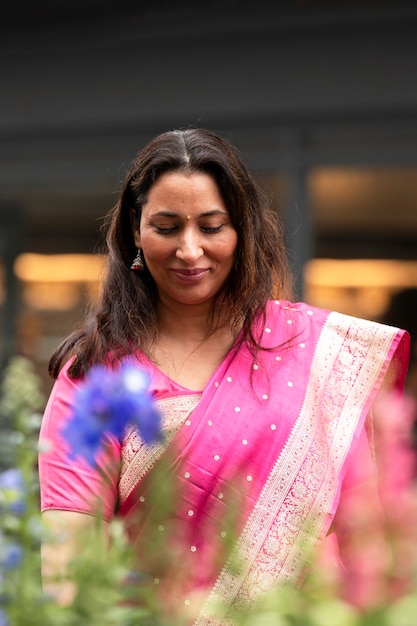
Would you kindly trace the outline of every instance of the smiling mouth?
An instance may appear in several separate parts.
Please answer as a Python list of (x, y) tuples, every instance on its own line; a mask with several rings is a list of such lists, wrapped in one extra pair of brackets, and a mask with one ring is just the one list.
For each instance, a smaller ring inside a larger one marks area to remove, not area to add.
[(183, 269), (184, 270), (173, 269), (172, 271), (175, 276), (181, 280), (185, 282), (196, 282), (200, 280), (207, 274), (209, 270), (204, 268), (198, 268), (189, 270)]

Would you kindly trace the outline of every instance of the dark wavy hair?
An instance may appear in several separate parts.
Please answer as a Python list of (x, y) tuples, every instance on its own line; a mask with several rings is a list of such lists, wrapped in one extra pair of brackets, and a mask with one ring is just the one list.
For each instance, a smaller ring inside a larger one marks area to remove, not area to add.
[(269, 206), (267, 196), (255, 181), (236, 148), (218, 134), (204, 129), (172, 130), (157, 136), (136, 157), (124, 182), (118, 202), (108, 215), (104, 226), (107, 232), (107, 265), (100, 298), (90, 309), (83, 324), (61, 343), (50, 359), (49, 370), (51, 376), (56, 378), (67, 358), (75, 356), (69, 370), (70, 377), (81, 376), (92, 364), (120, 359), (140, 348), (146, 354), (156, 337), (158, 326), (157, 287), (147, 268), (142, 272), (134, 272), (129, 268), (136, 253), (133, 235), (132, 215), (136, 224), (140, 222), (141, 209), (153, 184), (165, 173), (176, 171), (187, 173), (200, 172), (209, 174), (216, 182), (238, 236), (238, 241), (234, 264), (223, 290), (218, 294), (212, 309), (210, 328), (214, 331), (219, 317), (216, 312), (221, 311), (221, 323), (228, 323), (241, 342), (245, 341), (254, 353), (260, 348), (258, 339), (260, 335), (253, 330), (255, 321), (264, 322), (264, 310), (267, 300), (273, 298), (291, 298), (291, 280), (284, 243), (277, 215)]

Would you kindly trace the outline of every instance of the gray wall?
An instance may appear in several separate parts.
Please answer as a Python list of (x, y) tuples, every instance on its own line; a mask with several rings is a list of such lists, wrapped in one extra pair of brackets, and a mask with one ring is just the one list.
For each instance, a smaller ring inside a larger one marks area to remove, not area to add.
[[(119, 13), (100, 12), (95, 1), (85, 0), (97, 13), (75, 19), (80, 5), (75, 1), (72, 19), (57, 18), (52, 24), (39, 19), (34, 25), (15, 22), (1, 33), (0, 48), (1, 97), (0, 102), (0, 189), (14, 191), (47, 184), (114, 185), (120, 164), (130, 160), (139, 147), (154, 133), (178, 125), (201, 124), (229, 132), (256, 168), (286, 164), (295, 139), (303, 163), (352, 159), (416, 160), (417, 77), (417, 3), (330, 3), (323, 9), (318, 2), (287, 12), (277, 3), (214, 2), (191, 12), (192, 3), (168, 3), (158, 12), (133, 11), (131, 3), (121, 3)], [(380, 148), (385, 135), (388, 143), (382, 154)], [(373, 134), (381, 135), (381, 141), (375, 143)]]

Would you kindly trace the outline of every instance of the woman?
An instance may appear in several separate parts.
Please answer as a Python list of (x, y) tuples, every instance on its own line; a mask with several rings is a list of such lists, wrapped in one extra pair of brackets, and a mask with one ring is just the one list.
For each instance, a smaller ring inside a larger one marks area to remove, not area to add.
[[(40, 456), (42, 511), (51, 527), (86, 528), (95, 510), (94, 494), (99, 493), (104, 519), (109, 522), (115, 514), (123, 517), (132, 541), (138, 544), (139, 566), (147, 559), (142, 537), (155, 522), (146, 507), (159, 464), (166, 460), (164, 478), (172, 480), (178, 493), (169, 543), (183, 564), (187, 575), (172, 592), (173, 570), (165, 578), (149, 567), (165, 598), (175, 595), (194, 617), (196, 624), (225, 623), (228, 608), (252, 602), (281, 582), (296, 583), (302, 578), (309, 555), (317, 544), (331, 546), (333, 564), (341, 558), (342, 593), (359, 606), (378, 601), (380, 590), (374, 583), (373, 560), (363, 546), (352, 559), (352, 530), (356, 523), (368, 536), (371, 551), (382, 536), (375, 530), (381, 520), (376, 488), (369, 413), (383, 380), (400, 391), (404, 380), (409, 347), (406, 333), (397, 329), (291, 302), (290, 280), (281, 234), (273, 213), (235, 148), (216, 134), (206, 130), (195, 129), (161, 134), (142, 150), (132, 166), (108, 223), (108, 265), (101, 298), (80, 330), (71, 334), (51, 357), (50, 372), (57, 380), (44, 416), (41, 438), (53, 441), (50, 453)], [(76, 462), (69, 464), (59, 432), (70, 414), (74, 391), (92, 363), (111, 363), (115, 366), (127, 355), (133, 356), (151, 374), (151, 389), (165, 421), (166, 443), (146, 448), (135, 431), (128, 431), (121, 442), (108, 437), (99, 473)], [(231, 519), (238, 538), (232, 555), (227, 557), (227, 527)], [(352, 502), (366, 503), (367, 520), (356, 518)], [(217, 622), (210, 614), (211, 601), (223, 607)], [(370, 583), (356, 587), (345, 571), (355, 572), (355, 581)], [(64, 566), (73, 548), (70, 541), (62, 558)], [(48, 571), (48, 550), (45, 546), (45, 566)]]

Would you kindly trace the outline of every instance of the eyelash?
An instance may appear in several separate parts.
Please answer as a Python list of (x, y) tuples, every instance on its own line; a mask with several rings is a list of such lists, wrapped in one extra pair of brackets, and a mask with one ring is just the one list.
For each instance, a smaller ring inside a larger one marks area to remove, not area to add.
[[(208, 234), (215, 234), (219, 232), (223, 229), (223, 224), (219, 225), (221, 226), (215, 227), (201, 227), (200, 229), (203, 233)], [(163, 228), (156, 226), (156, 229), (158, 233), (163, 235), (167, 235), (171, 234), (176, 231), (177, 227), (167, 228)]]

